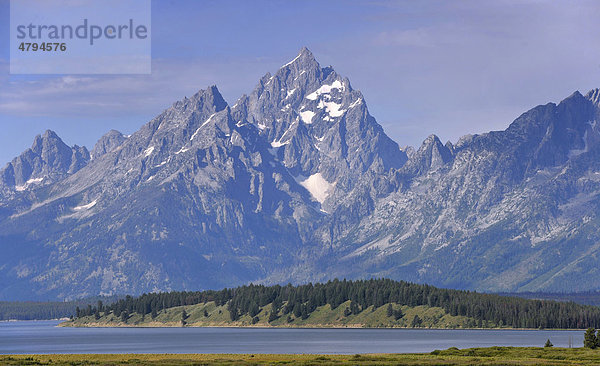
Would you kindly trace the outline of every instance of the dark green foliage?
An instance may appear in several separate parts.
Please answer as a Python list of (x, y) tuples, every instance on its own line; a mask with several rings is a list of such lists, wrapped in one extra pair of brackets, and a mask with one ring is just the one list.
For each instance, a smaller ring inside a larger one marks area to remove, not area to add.
[(359, 314), (361, 310), (359, 306), (356, 302), (351, 302), (350, 305), (350, 309), (352, 314)]
[(123, 311), (122, 313), (121, 311), (121, 317), (120, 317), (122, 322), (127, 323), (128, 317), (129, 319), (129, 313), (128, 315), (127, 311)]
[(255, 302), (251, 304), (248, 312), (251, 317), (253, 317), (257, 315), (260, 311), (260, 309), (258, 305), (259, 304)]
[(386, 313), (388, 317), (392, 317), (396, 320), (399, 320), (401, 317), (402, 319), (403, 314), (401, 309), (394, 310), (394, 309), (391, 303), (389, 305), (388, 303), (387, 311)]
[(586, 331), (584, 335), (584, 347), (586, 348), (595, 349), (598, 345), (598, 339), (596, 335), (596, 331), (595, 328), (591, 327), (586, 330)]
[(415, 315), (411, 323), (411, 327), (415, 328), (416, 327), (421, 327), (422, 323), (422, 321), (418, 315)]
[(188, 317), (188, 315), (185, 309), (183, 309), (182, 312), (181, 316), (181, 320), (182, 326), (185, 326), (187, 323), (187, 321), (186, 321)]
[(301, 317), (302, 313), (302, 304), (298, 302), (294, 304), (293, 313), (296, 318), (297, 318)]
[(565, 302), (573, 302), (584, 305), (600, 306), (600, 291), (584, 291), (586, 292), (563, 293), (541, 292), (531, 292), (509, 293), (496, 293), (501, 296), (518, 297), (529, 299), (549, 300)]
[(352, 312), (349, 307), (346, 307), (344, 310), (344, 316), (347, 317), (351, 315), (352, 313)]
[[(67, 318), (71, 316), (80, 317), (80, 316), (93, 315), (102, 301), (97, 301), (98, 297), (64, 302), (40, 302), (0, 301), (0, 320), (38, 320)], [(106, 302), (113, 302), (119, 298), (115, 297), (100, 297)], [(86, 310), (89, 304), (98, 304), (93, 308), (93, 312), (86, 314)], [(104, 306), (99, 311), (102, 313)], [(79, 316), (76, 310), (79, 308)]]
[(307, 307), (304, 303), (301, 307), (302, 311), (301, 313), (301, 317), (303, 320), (307, 319), (310, 315), (309, 311), (308, 310), (308, 305)]
[(269, 322), (271, 322), (279, 318), (279, 317), (276, 312), (272, 311), (269, 316), (268, 321)]
[(206, 309), (205, 309), (203, 313), (204, 317), (208, 317), (209, 315)]
[[(349, 314), (356, 314), (369, 307), (373, 309), (386, 305), (388, 316), (393, 317), (397, 320), (404, 316), (399, 306), (417, 306), (424, 305), (441, 308), (451, 315), (469, 317), (472, 327), (485, 325), (494, 326), (505, 326), (517, 328), (549, 328), (580, 329), (600, 326), (600, 309), (596, 307), (580, 305), (570, 302), (559, 302), (544, 300), (532, 300), (466, 291), (442, 289), (431, 286), (384, 279), (354, 281), (336, 280), (321, 284), (275, 286), (251, 285), (217, 291), (155, 293), (143, 295), (135, 298), (129, 296), (103, 308), (105, 313), (113, 312), (118, 318), (121, 313), (155, 314), (164, 309), (179, 306), (192, 305), (214, 301), (218, 306), (227, 305), (232, 321), (236, 321), (242, 316), (248, 315), (252, 318), (260, 313), (261, 308), (268, 304), (272, 304), (272, 314), (278, 315), (279, 309), (292, 322), (291, 313), (296, 318), (307, 319), (316, 308), (329, 304), (333, 309), (350, 300)], [(80, 312), (79, 316), (94, 315), (95, 307)]]
[(544, 347), (553, 347), (553, 345), (549, 339), (548, 338), (544, 345)]

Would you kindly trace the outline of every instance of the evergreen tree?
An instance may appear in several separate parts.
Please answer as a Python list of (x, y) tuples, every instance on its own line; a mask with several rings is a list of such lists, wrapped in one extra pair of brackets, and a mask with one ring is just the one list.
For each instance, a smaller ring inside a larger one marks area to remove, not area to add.
[(347, 317), (352, 314), (352, 313), (349, 307), (346, 307), (344, 311), (344, 317)]
[(544, 347), (553, 347), (553, 345), (549, 339), (548, 338), (544, 345)]
[(268, 321), (269, 323), (279, 318), (279, 317), (276, 312), (272, 311), (271, 312), (269, 316)]
[(393, 315), (395, 320), (398, 320), (403, 317), (404, 314), (403, 313), (401, 309), (398, 309), (393, 311)]
[(129, 317), (128, 313), (126, 312), (128, 311), (125, 311), (121, 312), (121, 320), (123, 323), (127, 323), (127, 321)]
[(188, 317), (188, 315), (185, 309), (182, 310), (181, 318), (181, 322), (182, 326), (184, 326), (188, 323), (186, 321)]
[(584, 347), (587, 348), (594, 349), (597, 347), (598, 341), (595, 328), (589, 327), (586, 331), (584, 335)]
[(387, 313), (386, 311), (387, 317), (392, 317), (394, 313), (394, 311), (391, 303), (389, 303), (387, 307)]
[(310, 314), (309, 315), (308, 309), (306, 305), (302, 305), (301, 308), (301, 318), (304, 320), (308, 318)]
[(357, 303), (357, 302), (352, 301), (350, 305), (350, 309), (352, 314), (358, 314), (360, 313), (360, 309), (358, 304)]
[(256, 316), (260, 311), (260, 309), (257, 303), (253, 302), (249, 309), (249, 315), (252, 317)]
[(302, 314), (302, 307), (300, 303), (299, 302), (295, 304), (293, 308), (293, 313), (296, 318), (300, 318)]
[(204, 317), (208, 317), (209, 315), (206, 309), (205, 309), (203, 313)]
[(416, 327), (421, 327), (422, 321), (418, 315), (415, 315), (412, 321), (411, 326), (411, 327), (415, 328)]

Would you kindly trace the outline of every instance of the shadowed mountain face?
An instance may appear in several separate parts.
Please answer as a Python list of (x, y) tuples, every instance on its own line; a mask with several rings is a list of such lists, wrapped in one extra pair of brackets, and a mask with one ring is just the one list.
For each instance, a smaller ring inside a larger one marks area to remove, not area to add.
[(250, 282), (300, 282), (341, 277), (359, 278), (381, 276), (477, 290), (583, 290), (600, 288), (598, 269), (600, 166), (599, 90), (594, 90), (583, 96), (578, 91), (560, 103), (538, 106), (518, 118), (505, 130), (461, 138), (456, 144), (443, 144), (433, 134), (416, 150), (401, 150), (369, 113), (363, 96), (330, 67), (322, 68), (306, 48), (299, 55), (272, 75), (266, 74), (251, 93), (229, 107), (214, 85), (176, 103), (128, 137), (112, 130), (100, 139), (90, 154), (84, 147), (68, 147), (51, 130), (35, 139), (33, 146), (0, 170), (0, 299), (64, 299), (89, 295), (229, 287)]

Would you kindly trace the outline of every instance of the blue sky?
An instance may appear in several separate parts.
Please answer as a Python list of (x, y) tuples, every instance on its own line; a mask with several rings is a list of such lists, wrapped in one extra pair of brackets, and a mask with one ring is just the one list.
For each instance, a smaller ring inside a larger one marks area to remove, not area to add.
[(65, 75), (25, 76), (9, 75), (9, 0), (0, 1), (0, 166), (31, 145), (35, 135), (52, 128), (70, 145), (77, 144), (91, 148), (96, 140), (111, 128), (130, 134), (174, 102), (215, 83), (230, 104), (243, 94), (251, 91), (260, 77), (292, 59), (303, 45), (311, 49), (322, 66), (333, 65), (337, 72), (349, 78), (354, 88), (362, 91), (370, 111), (390, 136), (402, 146), (417, 146), (432, 132), (444, 140), (456, 141), (461, 135), (503, 129), (520, 114), (535, 105), (559, 101), (577, 90), (583, 92), (600, 86), (600, 3), (596, 1), (387, 1), (268, 0), (260, 1), (157, 0), (152, 2), (152, 74), (111, 76)]

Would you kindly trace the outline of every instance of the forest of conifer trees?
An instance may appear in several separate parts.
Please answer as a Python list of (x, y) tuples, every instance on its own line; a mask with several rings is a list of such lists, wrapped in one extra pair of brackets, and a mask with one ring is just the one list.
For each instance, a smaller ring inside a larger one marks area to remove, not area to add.
[[(590, 327), (600, 328), (600, 308), (568, 302), (559, 302), (547, 300), (534, 300), (457, 290), (442, 289), (431, 286), (383, 279), (348, 281), (338, 279), (321, 284), (291, 285), (279, 286), (250, 285), (216, 291), (152, 293), (134, 297), (128, 296), (108, 306), (101, 304), (77, 310), (76, 317), (81, 317), (93, 315), (97, 318), (104, 314), (111, 313), (126, 320), (129, 315), (135, 313), (154, 318), (162, 310), (178, 306), (214, 302), (218, 305), (226, 305), (233, 322), (243, 315), (256, 316), (266, 304), (271, 304), (270, 322), (292, 313), (297, 318), (305, 319), (319, 307), (328, 304), (334, 309), (350, 300), (350, 306), (344, 311), (348, 314), (356, 314), (371, 306), (378, 308), (387, 304), (399, 304), (413, 307), (423, 305), (442, 308), (449, 314), (469, 317), (474, 320), (473, 328), (492, 324), (497, 327), (582, 329)], [(387, 315), (397, 318), (403, 315), (390, 307)]]

